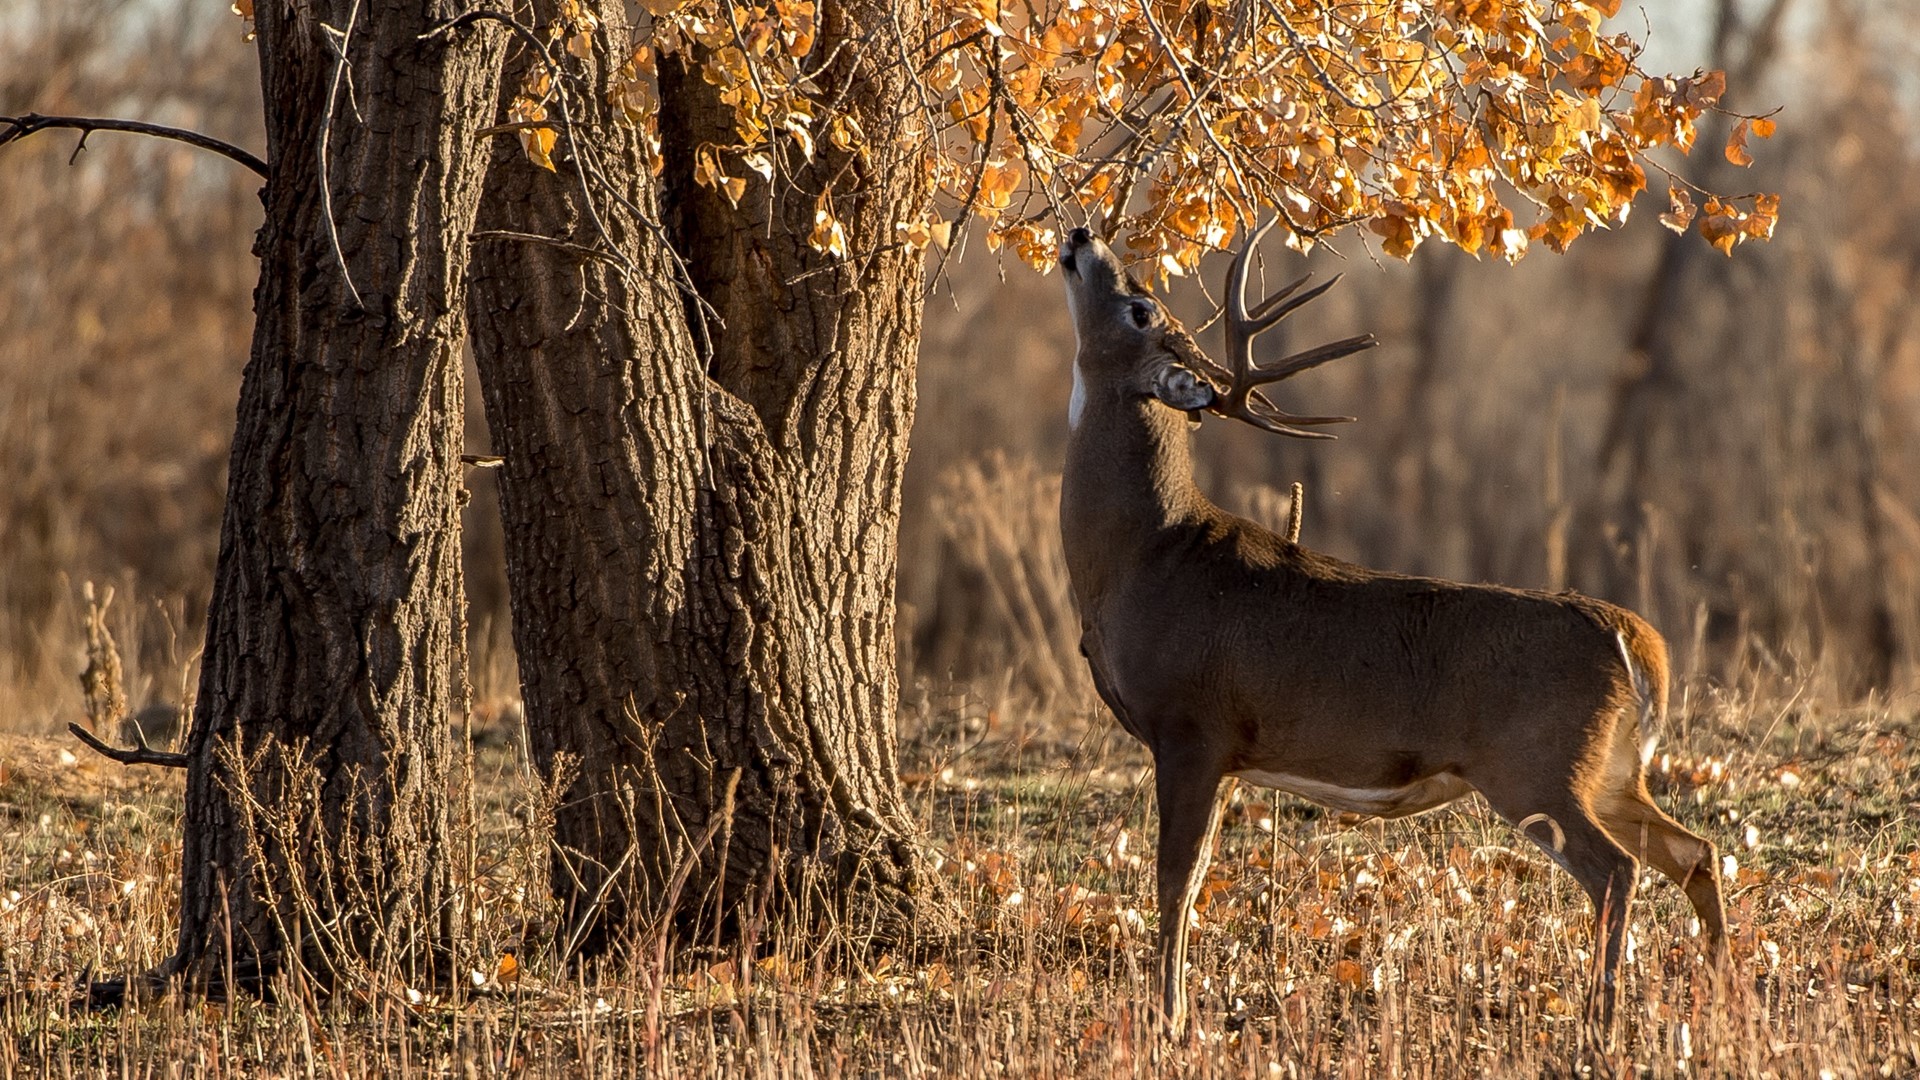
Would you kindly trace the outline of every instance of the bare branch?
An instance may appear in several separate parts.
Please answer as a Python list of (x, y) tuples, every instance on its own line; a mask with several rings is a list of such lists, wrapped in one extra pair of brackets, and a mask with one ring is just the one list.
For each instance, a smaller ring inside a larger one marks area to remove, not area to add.
[(182, 753), (160, 751), (150, 748), (142, 736), (136, 735), (136, 744), (133, 748), (121, 749), (113, 747), (77, 723), (69, 723), (68, 730), (95, 752), (124, 765), (153, 765), (162, 767), (183, 769), (188, 767), (188, 756)]
[(59, 116), (28, 113), (20, 116), (0, 116), (0, 124), (7, 125), (0, 133), (0, 146), (15, 141), (37, 132), (50, 129), (73, 129), (83, 133), (74, 154), (85, 148), (86, 137), (93, 131), (112, 131), (139, 134), (180, 142), (223, 156), (246, 167), (264, 179), (270, 174), (267, 164), (251, 153), (231, 143), (191, 130), (146, 122), (104, 117)]
[(465, 13), (438, 25), (419, 36), (418, 40), (426, 42), (482, 21), (492, 21), (504, 25), (546, 61), (549, 68), (557, 68), (553, 55), (548, 50), (545, 43), (530, 29), (507, 13), (486, 9), (481, 9)]

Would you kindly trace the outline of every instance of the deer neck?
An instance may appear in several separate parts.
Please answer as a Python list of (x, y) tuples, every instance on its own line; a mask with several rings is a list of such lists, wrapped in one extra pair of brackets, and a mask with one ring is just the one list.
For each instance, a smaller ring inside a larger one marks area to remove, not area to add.
[(1193, 483), (1190, 426), (1187, 416), (1150, 398), (1101, 392), (1076, 380), (1075, 405), (1062, 484), (1061, 526), (1075, 593), (1084, 605), (1095, 600), (1129, 557), (1169, 528), (1207, 516), (1213, 507)]

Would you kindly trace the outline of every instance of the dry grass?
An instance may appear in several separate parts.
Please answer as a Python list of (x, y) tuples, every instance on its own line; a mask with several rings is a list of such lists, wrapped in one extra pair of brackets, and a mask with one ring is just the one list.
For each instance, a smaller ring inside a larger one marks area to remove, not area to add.
[[(177, 876), (179, 783), (72, 756), (57, 740), (7, 741), (0, 797), (0, 966), (0, 1075), (658, 1075), (847, 1076), (948, 1074), (1350, 1076), (1563, 1075), (1581, 1065), (1575, 1006), (1584, 990), (1590, 920), (1585, 899), (1562, 873), (1476, 804), (1400, 823), (1343, 824), (1293, 799), (1238, 789), (1201, 908), (1194, 972), (1203, 1034), (1189, 1045), (1161, 1046), (1143, 1024), (1152, 961), (1147, 758), (1100, 714), (1057, 706), (1041, 714), (955, 700), (909, 723), (906, 778), (975, 926), (969, 937), (924, 955), (841, 960), (778, 933), (736, 949), (608, 969), (562, 970), (547, 947), (520, 947), (512, 985), (401, 988), (317, 1003), (299, 984), (281, 984), (278, 1004), (173, 1000), (95, 1016), (67, 1011), (69, 991), (84, 974), (143, 969), (169, 952)], [(1907, 1076), (1920, 1069), (1920, 781), (1920, 725), (1910, 708), (1825, 709), (1787, 688), (1762, 694), (1708, 693), (1688, 703), (1655, 764), (1659, 797), (1726, 851), (1737, 977), (1725, 992), (1708, 988), (1680, 892), (1649, 876), (1634, 917), (1621, 1050), (1597, 1064), (1650, 1075)], [(510, 730), (482, 723), (475, 757), (481, 852), (462, 892), (474, 918), (473, 965), (493, 969), (504, 945), (547, 914), (534, 898), (544, 840), (524, 825), (533, 787)]]

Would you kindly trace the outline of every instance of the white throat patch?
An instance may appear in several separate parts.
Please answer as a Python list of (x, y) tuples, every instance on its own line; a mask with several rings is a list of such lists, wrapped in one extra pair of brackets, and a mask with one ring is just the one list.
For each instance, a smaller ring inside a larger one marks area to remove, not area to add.
[(1086, 404), (1087, 395), (1085, 382), (1077, 360), (1073, 363), (1073, 383), (1069, 405), (1068, 420), (1071, 429), (1077, 429), (1081, 421)]

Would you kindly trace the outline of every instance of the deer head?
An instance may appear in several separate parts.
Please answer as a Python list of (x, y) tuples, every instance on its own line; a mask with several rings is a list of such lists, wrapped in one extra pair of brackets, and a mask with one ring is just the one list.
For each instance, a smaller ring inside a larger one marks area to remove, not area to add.
[(1328, 434), (1303, 428), (1352, 421), (1350, 416), (1298, 416), (1278, 409), (1258, 388), (1377, 344), (1371, 335), (1359, 335), (1295, 354), (1264, 366), (1253, 364), (1253, 338), (1334, 285), (1339, 277), (1294, 297), (1309, 278), (1300, 278), (1249, 312), (1244, 296), (1252, 252), (1273, 222), (1269, 221), (1249, 237), (1235, 260), (1228, 281), (1226, 336), (1230, 369), (1212, 361), (1144, 283), (1128, 273), (1109, 245), (1083, 228), (1072, 230), (1063, 246), (1060, 259), (1079, 346), (1075, 364), (1075, 423), (1089, 393), (1153, 398), (1196, 418), (1203, 409), (1246, 422), (1267, 431), (1299, 438), (1333, 438)]

